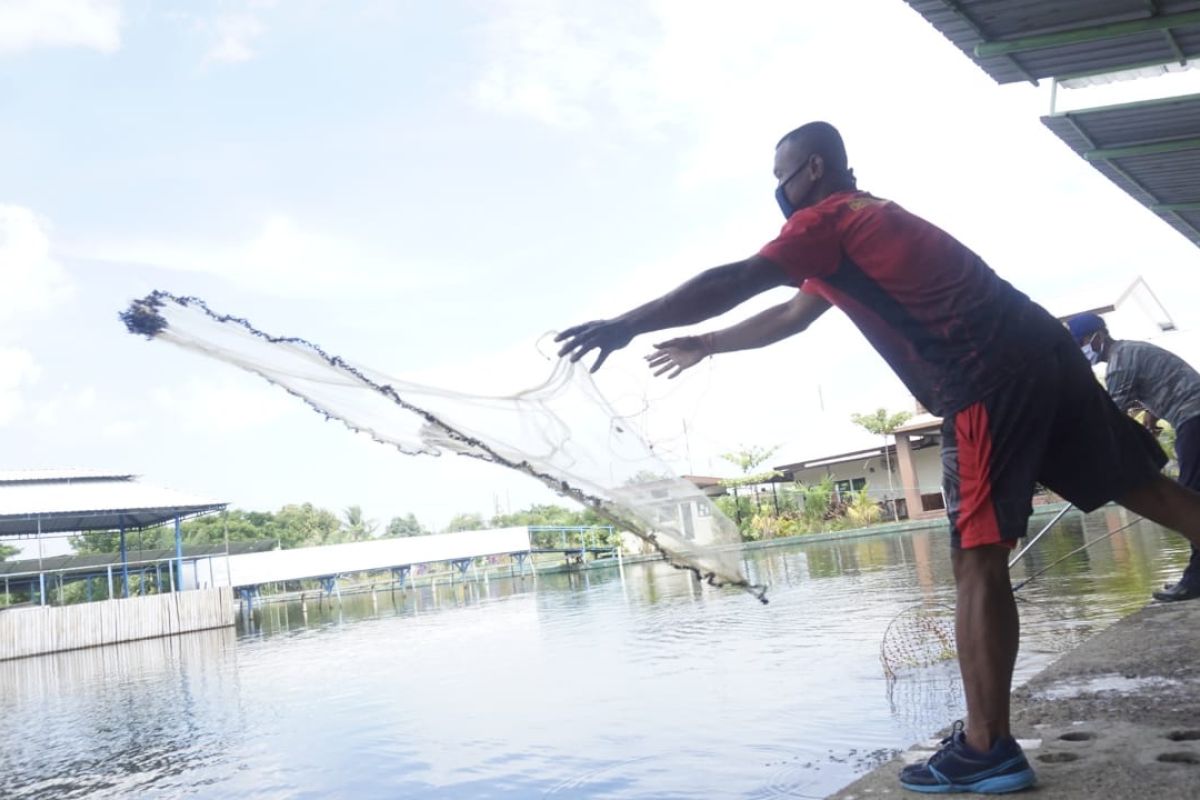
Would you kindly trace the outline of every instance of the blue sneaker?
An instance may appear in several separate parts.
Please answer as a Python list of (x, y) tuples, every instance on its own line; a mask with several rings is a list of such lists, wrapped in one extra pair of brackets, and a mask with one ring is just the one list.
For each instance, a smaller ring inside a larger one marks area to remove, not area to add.
[(1022, 790), (1035, 785), (1036, 776), (1018, 743), (1010, 736), (1000, 737), (988, 753), (978, 753), (966, 744), (962, 721), (957, 721), (949, 737), (942, 740), (942, 747), (924, 763), (906, 766), (900, 773), (900, 785), (907, 790), (925, 793), (973, 792), (983, 794), (998, 794)]

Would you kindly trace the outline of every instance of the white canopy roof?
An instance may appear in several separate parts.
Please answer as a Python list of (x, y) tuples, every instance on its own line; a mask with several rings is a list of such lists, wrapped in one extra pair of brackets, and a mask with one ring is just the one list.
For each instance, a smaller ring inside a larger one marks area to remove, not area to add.
[(193, 496), (171, 489), (139, 483), (132, 474), (73, 469), (56, 470), (0, 471), (0, 537), (42, 533), (145, 528), (164, 523), (177, 517), (188, 517), (223, 509), (228, 503)]

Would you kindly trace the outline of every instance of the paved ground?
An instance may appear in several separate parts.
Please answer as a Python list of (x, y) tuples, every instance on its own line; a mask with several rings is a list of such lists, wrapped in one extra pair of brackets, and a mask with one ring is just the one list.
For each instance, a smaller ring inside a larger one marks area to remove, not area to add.
[[(1014, 694), (1014, 733), (1025, 746), (1039, 778), (1038, 787), (1012, 797), (1102, 800), (1197, 800), (1200, 796), (1200, 599), (1177, 604), (1154, 604), (1108, 628), (1047, 668)], [(918, 746), (830, 797), (840, 800), (864, 800), (868, 798), (918, 798), (922, 795), (901, 790), (895, 776), (902, 764), (922, 758), (922, 747), (936, 744), (936, 740)]]

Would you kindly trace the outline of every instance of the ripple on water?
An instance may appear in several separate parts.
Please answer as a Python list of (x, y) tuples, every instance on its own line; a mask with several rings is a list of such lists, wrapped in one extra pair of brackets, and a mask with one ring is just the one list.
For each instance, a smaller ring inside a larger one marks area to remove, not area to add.
[[(944, 531), (787, 546), (746, 554), (753, 571), (771, 582), (771, 604), (764, 607), (742, 593), (712, 591), (661, 565), (635, 565), (583, 574), (416, 592), (344, 598), (342, 604), (266, 609), (235, 642), (228, 631), (0, 664), (0, 766), (6, 798), (191, 796), (239, 800), (258, 797), (459, 798), (603, 797), (608, 798), (821, 797), (961, 715), (961, 690), (954, 662), (885, 680), (878, 657), (887, 623), (911, 604), (947, 602), (954, 595)], [(1064, 641), (1078, 641), (1126, 611), (1186, 560), (1186, 549), (1154, 529), (1118, 534), (1022, 592), (1023, 646), (1017, 674), (1027, 675), (1050, 659)], [(1048, 563), (1095, 530), (1051, 532), (1030, 554), (1031, 566)]]

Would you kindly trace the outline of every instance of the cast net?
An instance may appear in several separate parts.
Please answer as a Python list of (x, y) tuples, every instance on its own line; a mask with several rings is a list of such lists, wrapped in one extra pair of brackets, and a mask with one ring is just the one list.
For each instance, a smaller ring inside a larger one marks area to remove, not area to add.
[(896, 679), (904, 670), (926, 668), (956, 658), (954, 627), (954, 609), (947, 604), (916, 604), (898, 613), (891, 621), (885, 631), (881, 644), (880, 655), (885, 674), (890, 679)]
[(508, 396), (475, 395), (403, 380), (345, 360), (302, 338), (273, 336), (254, 327), (245, 319), (214, 313), (201, 299), (156, 292), (134, 302), (120, 315), (130, 332), (197, 352), (255, 373), (307, 403), (312, 409), (405, 454), (436, 456), (449, 453), (490, 462), (526, 474), (561, 495), (592, 509), (661, 554), (673, 567), (688, 570), (708, 585), (741, 588), (766, 603), (765, 587), (748, 581), (739, 568), (740, 538), (737, 528), (696, 485), (677, 476), (638, 433), (631, 422), (614, 412), (582, 366), (559, 359), (543, 384)]

